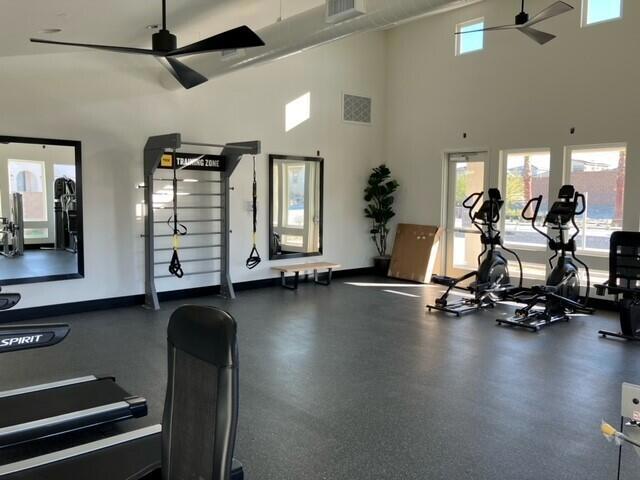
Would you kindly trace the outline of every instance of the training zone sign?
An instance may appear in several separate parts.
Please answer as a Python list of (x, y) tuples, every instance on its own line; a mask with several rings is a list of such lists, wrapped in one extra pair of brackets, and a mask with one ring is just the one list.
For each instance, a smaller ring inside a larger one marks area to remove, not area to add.
[(160, 163), (159, 168), (164, 169), (174, 169), (174, 157), (177, 170), (211, 171), (218, 172), (225, 171), (226, 167), (226, 161), (225, 156), (184, 153), (165, 153), (162, 157)]

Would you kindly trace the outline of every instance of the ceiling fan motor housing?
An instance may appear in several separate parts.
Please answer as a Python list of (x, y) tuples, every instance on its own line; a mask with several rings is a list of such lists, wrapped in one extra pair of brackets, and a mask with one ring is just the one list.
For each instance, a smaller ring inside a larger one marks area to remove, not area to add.
[(515, 17), (515, 21), (516, 25), (522, 25), (528, 22), (529, 20), (529, 16), (526, 12), (522, 11)]
[(177, 40), (176, 36), (172, 34), (167, 30), (161, 28), (157, 33), (153, 34), (152, 38), (152, 42), (153, 50), (158, 51), (163, 51), (168, 52), (177, 49)]

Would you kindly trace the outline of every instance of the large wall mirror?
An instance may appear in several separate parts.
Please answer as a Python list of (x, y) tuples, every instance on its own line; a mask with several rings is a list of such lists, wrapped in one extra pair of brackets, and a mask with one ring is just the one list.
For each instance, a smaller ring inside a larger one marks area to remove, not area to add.
[(280, 155), (269, 155), (270, 173), (269, 191), (270, 195), (270, 219), (269, 223), (270, 255), (271, 260), (321, 255), (322, 251), (323, 203), (323, 159), (315, 157), (303, 157)]
[(83, 277), (84, 272), (82, 243), (81, 144), (75, 141), (0, 136), (0, 285), (7, 285), (79, 278)]

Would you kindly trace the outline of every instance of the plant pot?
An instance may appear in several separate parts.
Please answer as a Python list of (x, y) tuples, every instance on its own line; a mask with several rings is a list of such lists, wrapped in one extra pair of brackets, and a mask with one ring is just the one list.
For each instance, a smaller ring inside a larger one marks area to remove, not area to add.
[(391, 260), (391, 256), (380, 256), (374, 257), (374, 270), (376, 275), (387, 277), (390, 264)]

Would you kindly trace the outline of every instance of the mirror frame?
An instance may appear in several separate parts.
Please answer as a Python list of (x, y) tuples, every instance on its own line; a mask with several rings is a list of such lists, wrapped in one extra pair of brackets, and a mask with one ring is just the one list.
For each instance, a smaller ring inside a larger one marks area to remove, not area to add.
[(0, 286), (6, 286), (47, 282), (76, 279), (81, 279), (85, 277), (84, 262), (84, 239), (82, 177), (82, 145), (80, 141), (29, 137), (9, 136), (0, 136), (0, 143), (17, 143), (47, 145), (64, 146), (73, 147), (75, 151), (76, 185), (77, 216), (78, 232), (77, 240), (78, 246), (77, 259), (78, 273), (72, 274), (65, 274), (9, 279), (0, 279)]
[[(319, 256), (323, 256), (324, 202), (324, 158), (320, 157), (311, 157), (276, 154), (269, 154), (269, 167), (268, 171), (269, 181), (269, 193), (268, 238), (269, 260), (279, 260)], [(281, 255), (274, 255), (272, 251), (273, 225), (273, 195), (274, 191), (273, 178), (273, 169), (275, 160), (289, 160), (319, 163), (319, 173), (320, 171), (319, 186), (320, 190), (319, 195), (319, 248), (317, 252), (309, 253), (288, 253)]]

